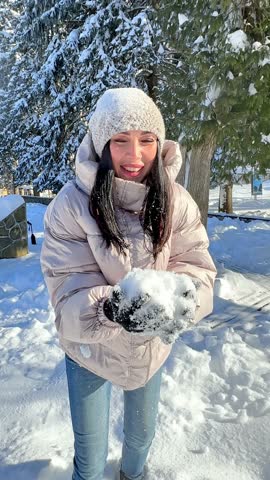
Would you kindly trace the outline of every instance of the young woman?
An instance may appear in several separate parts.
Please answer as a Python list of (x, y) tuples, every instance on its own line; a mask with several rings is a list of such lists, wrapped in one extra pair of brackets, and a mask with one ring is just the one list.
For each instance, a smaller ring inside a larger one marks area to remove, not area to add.
[[(154, 331), (145, 333), (136, 324), (136, 312), (145, 300), (133, 303), (131, 309), (119, 315), (119, 300), (113, 287), (136, 267), (187, 275), (201, 281), (195, 315), (192, 319), (194, 324), (212, 311), (213, 283), (216, 270), (208, 252), (208, 238), (200, 219), (198, 207), (184, 188), (174, 182), (182, 162), (178, 143), (165, 140), (165, 128), (161, 113), (152, 100), (141, 90), (134, 88), (108, 89), (98, 101), (90, 122), (90, 127), (78, 150), (76, 161), (76, 179), (67, 183), (48, 207), (45, 218), (45, 233), (41, 259), (42, 268), (54, 310), (61, 345), (66, 354), (66, 368), (75, 447), (73, 480), (102, 480), (108, 449), (109, 412), (111, 384), (120, 386), (124, 391), (124, 439), (119, 479), (142, 479), (146, 460), (154, 435), (160, 391), (162, 367), (171, 350), (171, 344), (165, 343)], [(161, 314), (159, 325), (166, 322)]]

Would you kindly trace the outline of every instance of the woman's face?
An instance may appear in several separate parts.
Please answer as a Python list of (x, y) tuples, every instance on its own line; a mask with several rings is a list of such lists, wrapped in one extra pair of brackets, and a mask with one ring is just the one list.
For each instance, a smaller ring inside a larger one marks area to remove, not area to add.
[(131, 130), (126, 132), (122, 132), (112, 136), (110, 143), (110, 151), (112, 159), (113, 167), (116, 176), (122, 179), (138, 182), (142, 182), (147, 176), (151, 169), (157, 153), (157, 137), (154, 133), (141, 131), (142, 130)]

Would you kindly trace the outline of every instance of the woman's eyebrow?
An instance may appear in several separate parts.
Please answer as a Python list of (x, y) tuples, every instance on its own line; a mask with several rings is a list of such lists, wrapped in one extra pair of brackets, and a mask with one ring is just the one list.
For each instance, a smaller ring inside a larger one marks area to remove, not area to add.
[[(142, 131), (142, 133), (141, 131), (142, 135), (149, 134), (156, 136), (157, 135), (152, 132), (148, 131)], [(130, 132), (128, 131), (122, 131), (124, 132), (120, 132), (115, 135), (122, 135), (120, 134), (126, 135), (130, 135)]]

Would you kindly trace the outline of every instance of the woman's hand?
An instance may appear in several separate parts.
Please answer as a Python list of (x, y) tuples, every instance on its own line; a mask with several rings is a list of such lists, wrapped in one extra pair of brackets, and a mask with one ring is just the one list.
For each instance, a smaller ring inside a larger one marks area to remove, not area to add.
[(129, 303), (118, 285), (112, 292), (112, 296), (105, 301), (103, 309), (106, 316), (112, 321), (119, 323), (126, 331), (134, 333), (141, 333), (151, 335), (158, 334), (157, 331), (159, 331), (163, 324), (169, 321), (169, 317), (166, 315), (165, 308), (160, 305), (153, 303), (153, 302), (149, 294), (140, 295), (131, 299)]
[(128, 303), (125, 298), (123, 293), (120, 287), (116, 286), (113, 290), (111, 295), (104, 303), (103, 309), (106, 316), (109, 320), (119, 323), (126, 330), (130, 332), (142, 332), (143, 330), (136, 321), (136, 311), (140, 309), (149, 299), (149, 295), (140, 295), (134, 298)]

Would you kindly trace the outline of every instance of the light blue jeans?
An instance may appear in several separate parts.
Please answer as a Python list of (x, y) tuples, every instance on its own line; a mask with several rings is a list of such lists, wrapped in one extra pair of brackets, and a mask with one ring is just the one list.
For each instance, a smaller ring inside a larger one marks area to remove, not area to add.
[[(74, 467), (72, 480), (102, 480), (108, 452), (109, 411), (110, 405), (111, 383), (80, 366), (66, 355), (66, 367), (71, 415), (75, 442)], [(122, 460), (121, 469), (129, 479), (143, 479), (143, 470), (150, 447), (155, 434), (156, 419), (159, 401), (162, 367), (149, 381), (145, 386), (131, 391), (124, 391), (124, 439), (122, 451)]]

